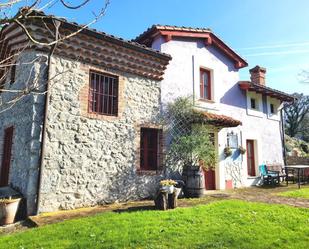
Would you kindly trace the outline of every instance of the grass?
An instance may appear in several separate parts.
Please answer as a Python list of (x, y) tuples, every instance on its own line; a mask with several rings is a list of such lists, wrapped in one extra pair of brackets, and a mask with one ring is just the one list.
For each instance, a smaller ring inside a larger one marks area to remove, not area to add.
[(180, 208), (166, 212), (160, 211), (108, 212), (92, 216), (63, 222), (32, 229), (24, 232), (7, 235), (0, 237), (0, 248), (45, 248), (127, 248), (225, 248), (273, 248), (308, 248), (309, 242), (309, 209), (296, 208), (283, 205), (275, 205), (247, 202), (236, 200), (224, 200), (194, 207), (186, 208)]
[(299, 189), (289, 191), (283, 192), (282, 192), (277, 195), (281, 196), (288, 197), (300, 198), (309, 199), (309, 188), (303, 188)]

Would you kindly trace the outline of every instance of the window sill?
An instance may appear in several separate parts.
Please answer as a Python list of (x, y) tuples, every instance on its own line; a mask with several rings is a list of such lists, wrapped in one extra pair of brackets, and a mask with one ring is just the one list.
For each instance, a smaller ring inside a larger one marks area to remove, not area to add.
[(203, 99), (201, 98), (197, 100), (199, 101), (209, 103), (215, 103), (215, 101), (207, 99)]
[(137, 172), (137, 175), (147, 175), (149, 176), (160, 175), (164, 172), (161, 170), (141, 170), (139, 169), (135, 172)]
[(251, 109), (247, 109), (247, 114), (248, 116), (252, 116), (256, 117), (263, 118), (263, 114), (264, 116), (263, 112), (258, 109), (253, 109), (249, 108)]
[(267, 117), (269, 120), (280, 121), (280, 118), (278, 114), (268, 114)]
[(247, 176), (247, 179), (255, 179), (260, 178), (260, 176)]

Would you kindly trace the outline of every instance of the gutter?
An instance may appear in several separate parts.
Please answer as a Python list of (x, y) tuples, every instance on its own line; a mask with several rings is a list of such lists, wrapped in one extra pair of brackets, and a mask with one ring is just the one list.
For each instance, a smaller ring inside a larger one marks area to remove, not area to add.
[[(47, 65), (46, 86), (46, 94), (44, 106), (44, 117), (42, 131), (42, 137), (41, 148), (40, 161), (38, 171), (37, 191), (36, 208), (35, 215), (39, 215), (39, 207), (40, 199), (41, 187), (42, 171), (44, 159), (45, 151), (46, 130), (48, 108), (50, 96), (50, 86), (51, 64), (51, 59), (53, 55), (57, 45), (57, 43), (56, 43), (51, 46), (51, 47), (49, 51)], [(56, 22), (55, 27), (56, 25), (56, 29), (55, 40), (57, 40), (58, 39), (59, 33), (58, 31), (61, 23), (60, 22)]]

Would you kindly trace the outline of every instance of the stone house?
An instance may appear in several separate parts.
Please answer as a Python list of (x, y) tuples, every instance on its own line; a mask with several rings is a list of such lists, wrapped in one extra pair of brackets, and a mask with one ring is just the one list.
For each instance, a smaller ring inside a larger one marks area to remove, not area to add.
[[(165, 137), (160, 116), (161, 108), (178, 96), (193, 95), (196, 108), (205, 111), (205, 119), (212, 128), (220, 160), (215, 170), (206, 172), (206, 189), (223, 189), (235, 186), (253, 184), (258, 178), (257, 166), (263, 162), (282, 163), (282, 142), (280, 132), (280, 117), (278, 109), (282, 101), (292, 101), (291, 96), (264, 86), (265, 70), (258, 67), (253, 69), (251, 82), (239, 82), (238, 70), (248, 65), (245, 61), (209, 30), (180, 28), (168, 26), (155, 26), (144, 33), (134, 41), (126, 41), (96, 30), (86, 29), (54, 46), (46, 46), (31, 41), (19, 26), (11, 24), (1, 29), (0, 61), (9, 60), (11, 66), (0, 69), (1, 89), (0, 97), (3, 104), (0, 108), (0, 157), (1, 163), (0, 186), (9, 185), (22, 193), (25, 198), (28, 215), (63, 209), (69, 209), (106, 203), (146, 198), (153, 194), (159, 180), (167, 176), (163, 164)], [(78, 25), (37, 11), (32, 14), (42, 18), (23, 23), (35, 40), (45, 43), (53, 41), (55, 31), (51, 21), (60, 22), (60, 34), (68, 34), (79, 29)], [(225, 158), (223, 151), (227, 145), (234, 151), (231, 157)], [(249, 153), (239, 155), (238, 145), (246, 146)], [(8, 56), (18, 53), (13, 57)]]
[[(13, 23), (1, 29), (1, 44), (0, 51), (1, 61), (17, 53), (10, 61), (11, 66), (0, 71), (3, 80), (1, 86), (1, 97), (3, 104), (0, 111), (0, 153), (1, 167), (0, 182), (1, 186), (9, 185), (22, 193), (26, 200), (27, 211), (28, 215), (61, 209), (68, 209), (105, 203), (146, 198), (154, 193), (158, 180), (162, 178), (162, 126), (159, 121), (160, 107), (160, 82), (171, 56), (146, 47), (134, 42), (130, 42), (92, 29), (85, 29), (76, 35), (52, 47), (31, 42), (21, 28)], [(39, 18), (23, 24), (35, 39), (43, 43), (53, 41), (52, 33), (53, 29), (52, 20), (61, 22), (60, 33), (64, 34), (76, 31), (80, 26), (39, 12), (32, 13), (44, 18), (45, 25)], [(32, 92), (25, 95), (23, 91), (28, 91)]]
[[(214, 121), (212, 127), (216, 147), (218, 151), (219, 163), (215, 169), (205, 172), (205, 183), (206, 189), (223, 189), (240, 186), (248, 186), (256, 184), (259, 180), (258, 165), (263, 163), (283, 165), (282, 126), (281, 118), (282, 102), (293, 102), (293, 97), (288, 94), (267, 87), (265, 77), (266, 69), (258, 66), (250, 70), (251, 77), (250, 81), (239, 81), (239, 70), (247, 66), (247, 62), (226, 44), (209, 29), (200, 29), (170, 26), (154, 25), (135, 39), (135, 41), (162, 52), (170, 54), (172, 58), (166, 70), (161, 86), (161, 96), (163, 106), (180, 96), (192, 96), (195, 107), (201, 111), (205, 111), (205, 115)], [(224, 150), (227, 146), (233, 151), (231, 156), (225, 157)], [(239, 146), (247, 150), (244, 155), (240, 154)]]

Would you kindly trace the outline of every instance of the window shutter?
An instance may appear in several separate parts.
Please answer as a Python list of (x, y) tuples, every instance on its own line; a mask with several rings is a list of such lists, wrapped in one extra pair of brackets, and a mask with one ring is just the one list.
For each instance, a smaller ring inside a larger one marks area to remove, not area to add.
[(14, 131), (13, 125), (5, 130), (4, 141), (3, 152), (1, 169), (0, 184), (0, 186), (8, 186), (9, 174), (11, 159), (11, 155), (13, 136), (13, 129)]
[(203, 83), (204, 85), (203, 80), (203, 72), (204, 71), (200, 70), (200, 98), (202, 98), (203, 100), (204, 96), (204, 91), (203, 88), (204, 90)]

